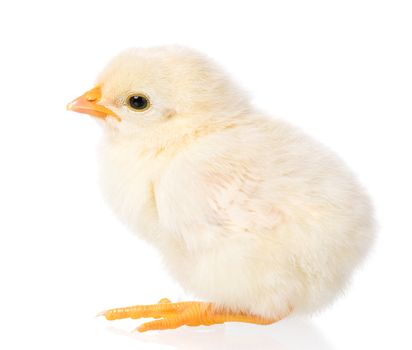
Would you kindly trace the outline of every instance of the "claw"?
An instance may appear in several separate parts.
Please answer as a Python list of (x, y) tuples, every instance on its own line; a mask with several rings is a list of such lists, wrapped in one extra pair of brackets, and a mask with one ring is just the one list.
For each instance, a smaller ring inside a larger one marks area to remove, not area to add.
[(164, 298), (160, 299), (158, 303), (160, 304), (165, 303), (171, 303), (171, 301), (167, 298)]
[(106, 316), (107, 310), (103, 310), (105, 311), (102, 311), (95, 315), (96, 319), (97, 317)]

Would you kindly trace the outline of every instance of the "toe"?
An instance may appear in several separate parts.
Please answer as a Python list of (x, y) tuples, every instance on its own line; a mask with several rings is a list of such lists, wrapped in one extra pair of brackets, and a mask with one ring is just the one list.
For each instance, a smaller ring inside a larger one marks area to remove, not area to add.
[(137, 328), (136, 330), (140, 332), (145, 332), (151, 330), (157, 330), (174, 329), (179, 327), (183, 325), (179, 317), (173, 316), (165, 318), (144, 323)]

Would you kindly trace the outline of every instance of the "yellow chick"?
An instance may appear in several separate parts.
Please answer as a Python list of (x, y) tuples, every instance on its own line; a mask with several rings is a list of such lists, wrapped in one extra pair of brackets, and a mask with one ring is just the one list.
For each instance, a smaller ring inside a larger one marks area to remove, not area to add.
[(228, 322), (273, 323), (293, 313), (310, 313), (327, 305), (342, 291), (355, 268), (365, 256), (373, 240), (373, 221), (370, 201), (350, 171), (332, 152), (289, 124), (263, 115), (252, 106), (247, 95), (237, 87), (217, 65), (201, 54), (190, 49), (172, 46), (152, 48), (130, 49), (115, 57), (99, 76), (95, 87), (68, 105), (68, 109), (100, 118), (104, 129), (104, 139), (101, 150), (101, 175), (105, 197), (119, 218), (144, 239), (159, 249), (170, 272), (183, 288), (206, 302), (193, 301), (173, 303), (164, 298), (158, 304), (134, 306), (109, 310), (102, 313), (109, 319), (152, 317), (158, 319), (140, 325), (139, 331), (177, 328), (182, 325), (195, 326)]

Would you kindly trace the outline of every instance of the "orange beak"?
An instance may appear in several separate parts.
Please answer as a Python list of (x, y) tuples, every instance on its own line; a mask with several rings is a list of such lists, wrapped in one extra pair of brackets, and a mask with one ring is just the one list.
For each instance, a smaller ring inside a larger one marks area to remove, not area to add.
[(92, 89), (88, 91), (84, 94), (71, 102), (67, 106), (67, 110), (75, 111), (75, 112), (87, 114), (92, 116), (104, 119), (108, 116), (111, 116), (115, 118), (120, 122), (120, 119), (114, 112), (102, 105), (97, 104), (101, 98), (101, 89), (98, 85)]

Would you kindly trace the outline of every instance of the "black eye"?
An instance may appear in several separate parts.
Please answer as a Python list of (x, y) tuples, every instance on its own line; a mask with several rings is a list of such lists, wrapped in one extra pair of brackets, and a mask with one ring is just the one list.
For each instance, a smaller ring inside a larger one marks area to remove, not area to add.
[(145, 110), (149, 107), (149, 103), (148, 98), (142, 95), (133, 95), (128, 98), (128, 103), (131, 108), (135, 110), (139, 110), (140, 111)]

